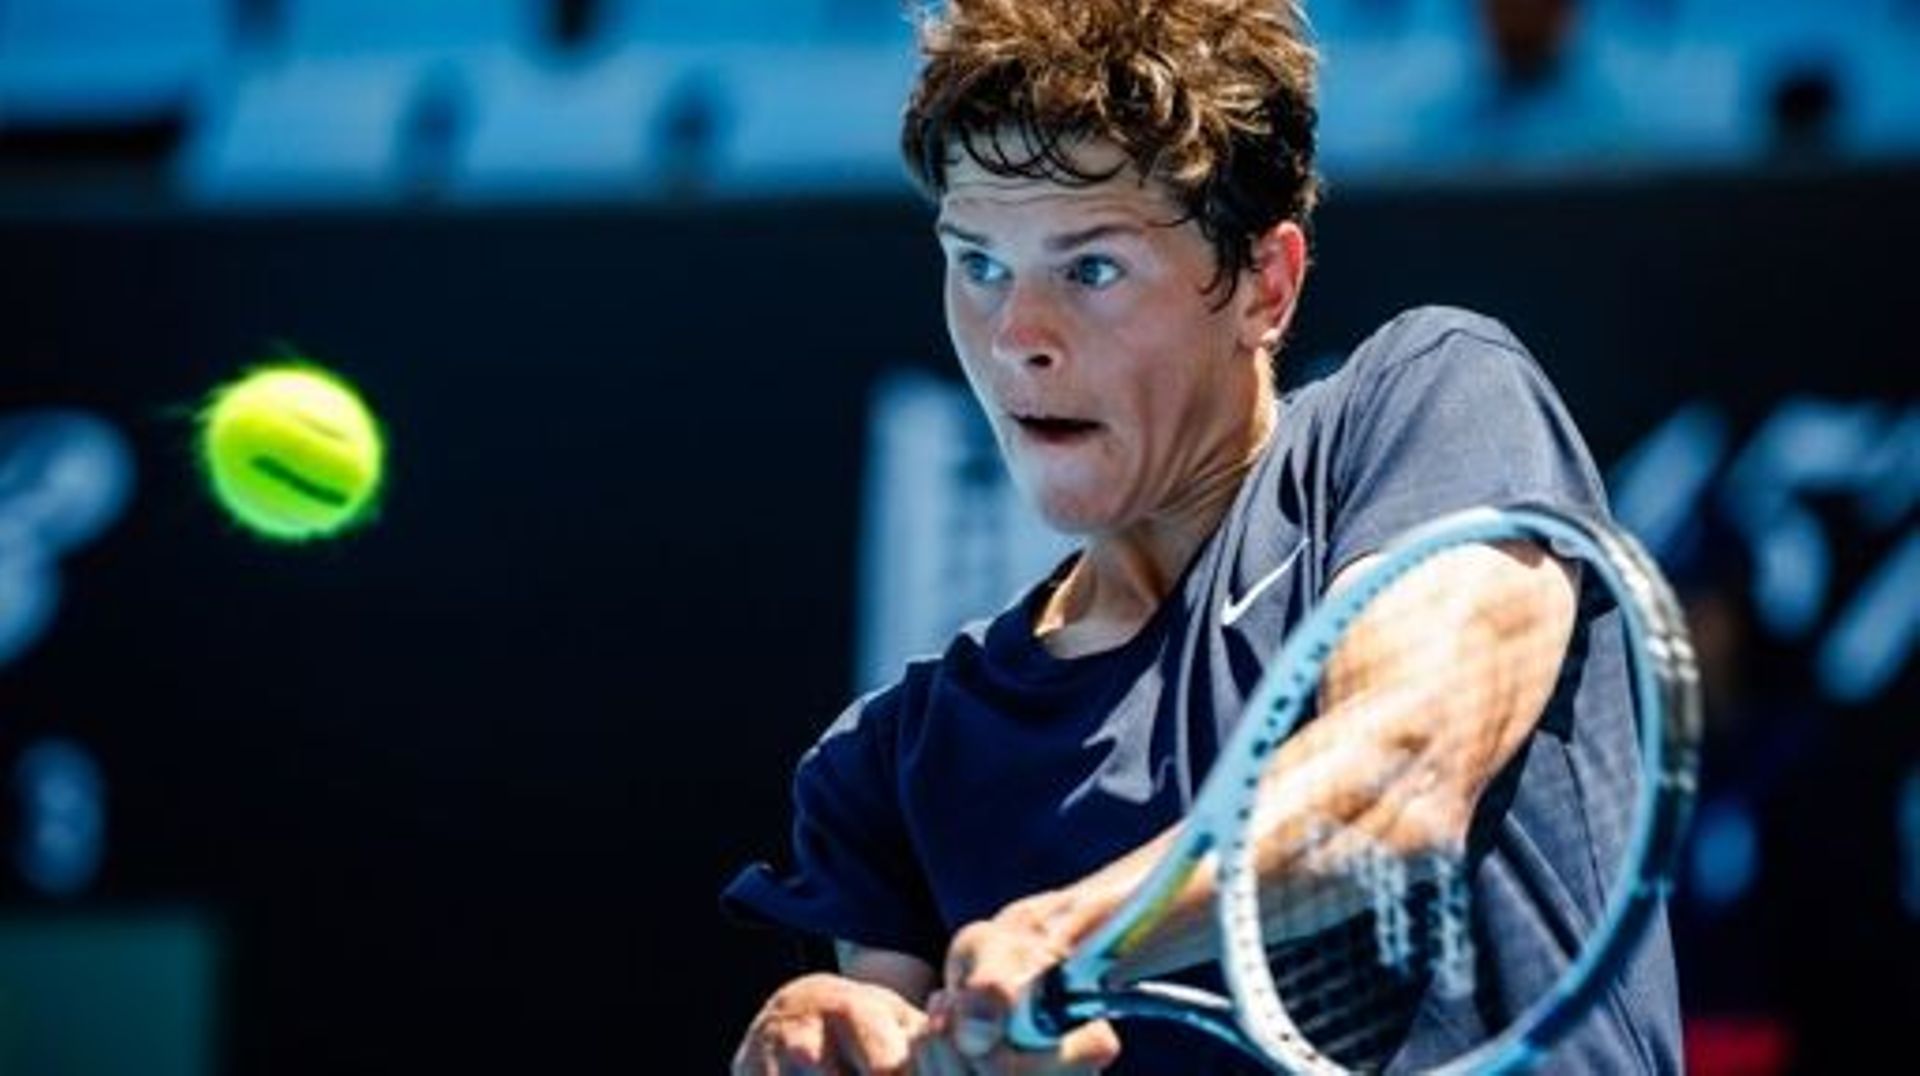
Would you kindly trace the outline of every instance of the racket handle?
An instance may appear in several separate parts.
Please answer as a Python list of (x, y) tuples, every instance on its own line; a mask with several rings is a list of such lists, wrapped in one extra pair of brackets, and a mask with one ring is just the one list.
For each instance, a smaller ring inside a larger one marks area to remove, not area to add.
[(1010, 1044), (1021, 1049), (1047, 1049), (1053, 1047), (1073, 1025), (1067, 1014), (1067, 990), (1061, 968), (1056, 966), (1051, 968), (1018, 999), (1010, 1016), (1007, 1028), (1007, 1039)]

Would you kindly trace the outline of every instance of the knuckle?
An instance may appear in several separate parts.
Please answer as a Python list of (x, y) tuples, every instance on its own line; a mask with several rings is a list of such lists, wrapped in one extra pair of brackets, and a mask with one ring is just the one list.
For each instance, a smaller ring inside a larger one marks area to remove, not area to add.
[(979, 947), (988, 930), (986, 924), (978, 921), (961, 928), (955, 935), (951, 944), (951, 950), (957, 956), (963, 958)]
[(1014, 999), (1015, 991), (1009, 979), (1006, 969), (991, 965), (983, 965), (976, 968), (962, 985), (971, 996), (974, 1003), (984, 1000), (993, 1002), (1003, 1006), (1010, 1004)]
[(831, 993), (836, 991), (844, 981), (839, 976), (823, 972), (814, 972), (797, 979), (794, 984), (801, 992), (812, 993)]

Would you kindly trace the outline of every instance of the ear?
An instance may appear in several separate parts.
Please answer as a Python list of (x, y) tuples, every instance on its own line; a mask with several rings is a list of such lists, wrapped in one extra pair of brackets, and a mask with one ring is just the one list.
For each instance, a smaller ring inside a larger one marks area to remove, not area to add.
[(1270, 357), (1276, 356), (1297, 306), (1307, 265), (1307, 244), (1303, 230), (1296, 222), (1286, 219), (1255, 238), (1253, 249), (1254, 262), (1243, 285), (1249, 285), (1241, 313), (1241, 342), (1247, 349), (1263, 348)]

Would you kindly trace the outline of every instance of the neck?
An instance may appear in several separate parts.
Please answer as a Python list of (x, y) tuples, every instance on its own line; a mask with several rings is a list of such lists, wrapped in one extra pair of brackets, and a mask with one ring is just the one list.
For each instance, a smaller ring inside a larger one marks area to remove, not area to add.
[(1034, 632), (1056, 656), (1075, 656), (1121, 645), (1142, 627), (1175, 586), (1191, 559), (1212, 535), (1274, 432), (1273, 392), (1263, 383), (1255, 412), (1234, 444), (1216, 453), (1177, 497), (1150, 515), (1117, 530), (1091, 536), (1082, 554), (1040, 613)]

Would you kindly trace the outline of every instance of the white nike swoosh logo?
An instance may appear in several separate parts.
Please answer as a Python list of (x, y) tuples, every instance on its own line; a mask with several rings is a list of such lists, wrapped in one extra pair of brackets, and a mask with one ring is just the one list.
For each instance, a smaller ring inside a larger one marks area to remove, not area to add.
[(1279, 565), (1258, 580), (1237, 600), (1229, 598), (1222, 607), (1220, 620), (1223, 627), (1233, 625), (1258, 599), (1268, 589), (1288, 572), (1307, 547), (1309, 541), (1303, 537), (1295, 548)]

